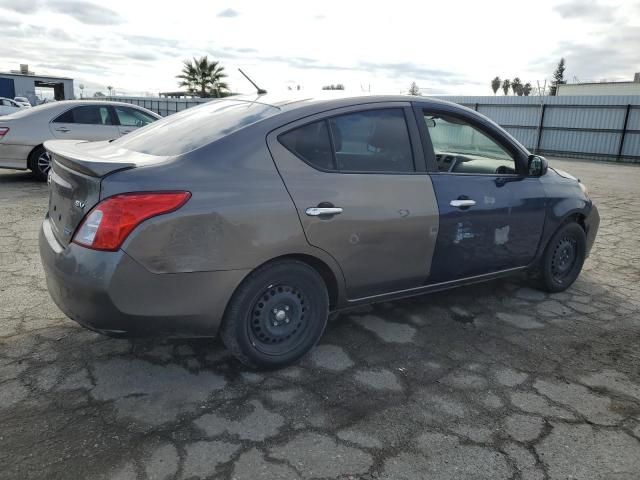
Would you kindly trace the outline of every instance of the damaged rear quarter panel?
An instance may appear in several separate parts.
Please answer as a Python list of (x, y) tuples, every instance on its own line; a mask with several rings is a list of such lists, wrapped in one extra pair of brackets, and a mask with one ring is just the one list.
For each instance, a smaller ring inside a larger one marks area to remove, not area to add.
[(144, 222), (134, 230), (124, 243), (122, 249), (139, 263), (153, 273), (174, 273), (252, 269), (271, 259), (282, 255), (295, 253), (316, 255), (306, 241), (293, 204), (272, 161), (262, 136), (248, 128), (161, 165), (139, 168), (113, 174), (103, 182), (103, 197), (129, 191), (186, 190), (193, 194), (188, 202), (176, 212), (155, 217)]

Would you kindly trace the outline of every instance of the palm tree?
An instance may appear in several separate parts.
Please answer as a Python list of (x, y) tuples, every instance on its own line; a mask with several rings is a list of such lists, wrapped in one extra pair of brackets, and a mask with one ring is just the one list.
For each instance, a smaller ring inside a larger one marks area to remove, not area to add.
[(196, 94), (201, 97), (222, 97), (228, 95), (229, 87), (223, 80), (227, 75), (224, 72), (224, 67), (220, 65), (217, 61), (209, 61), (208, 57), (204, 56), (199, 59), (193, 58), (193, 61), (184, 61), (182, 73), (176, 77), (180, 79), (179, 86), (186, 87), (189, 93)]
[(522, 83), (519, 77), (515, 77), (511, 82), (511, 88), (514, 94), (514, 95), (518, 95), (521, 96), (522, 94), (521, 90), (522, 88)]
[(491, 82), (491, 87), (495, 95), (500, 88), (502, 83), (500, 77), (496, 76)]
[(502, 89), (504, 93), (505, 96), (508, 95), (511, 84), (509, 79), (505, 79), (502, 83)]
[(531, 84), (532, 83), (526, 82), (528, 83), (525, 83), (522, 90), (523, 90), (524, 97), (525, 96), (529, 96), (533, 88)]

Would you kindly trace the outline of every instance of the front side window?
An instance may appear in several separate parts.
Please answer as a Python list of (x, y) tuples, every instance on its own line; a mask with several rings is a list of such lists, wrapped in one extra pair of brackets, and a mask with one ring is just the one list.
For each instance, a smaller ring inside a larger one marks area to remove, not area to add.
[(153, 122), (157, 119), (139, 110), (133, 108), (116, 106), (115, 111), (120, 125), (128, 127), (141, 127)]
[(403, 109), (399, 108), (370, 110), (336, 116), (326, 120), (321, 120), (295, 129), (280, 136), (280, 142), (291, 151), (316, 168), (346, 172), (389, 172), (398, 173), (415, 171), (411, 144)]
[(464, 120), (445, 114), (425, 112), (424, 119), (433, 147), (439, 171), (451, 173), (484, 174), (516, 174), (516, 165), (513, 155), (493, 139)]
[(81, 106), (70, 109), (54, 119), (54, 123), (70, 123), (96, 125), (112, 125), (111, 117), (109, 113), (108, 106), (95, 106), (90, 105), (86, 106)]

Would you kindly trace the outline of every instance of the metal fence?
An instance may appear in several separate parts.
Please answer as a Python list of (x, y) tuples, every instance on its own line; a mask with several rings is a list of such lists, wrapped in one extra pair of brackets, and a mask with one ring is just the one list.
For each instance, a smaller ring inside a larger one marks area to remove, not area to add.
[(439, 97), (471, 108), (489, 117), (508, 131), (531, 151), (545, 155), (563, 156), (640, 163), (640, 96), (577, 96), (555, 97), (484, 97)]
[[(170, 98), (148, 97), (118, 97), (101, 97), (96, 99), (103, 100), (107, 100), (118, 101), (137, 105), (155, 112), (162, 116), (166, 116), (212, 100), (211, 98)], [(95, 100), (96, 98), (91, 99)]]
[[(508, 131), (531, 151), (545, 155), (563, 156), (640, 163), (640, 96), (564, 96), (554, 97), (470, 96), (448, 96), (439, 98), (464, 105), (486, 115)], [(104, 99), (121, 101), (141, 106), (165, 116), (211, 100), (196, 98), (178, 99), (150, 97), (105, 97)]]

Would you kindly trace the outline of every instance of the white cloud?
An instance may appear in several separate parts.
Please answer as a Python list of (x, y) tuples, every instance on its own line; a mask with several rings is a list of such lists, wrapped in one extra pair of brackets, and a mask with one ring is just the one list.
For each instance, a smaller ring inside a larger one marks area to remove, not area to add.
[(221, 61), (229, 74), (229, 82), (234, 90), (249, 92), (252, 88), (236, 70), (242, 68), (267, 90), (281, 90), (290, 85), (300, 85), (306, 90), (317, 91), (324, 84), (343, 83), (350, 90), (370, 89), (377, 92), (399, 93), (415, 81), (426, 91), (466, 94), (491, 94), (489, 83), (496, 74), (504, 78), (520, 77), (524, 82), (548, 79), (561, 55), (567, 58), (567, 78), (629, 78), (640, 69), (640, 58), (637, 54), (640, 8), (638, 1), (613, 1), (541, 0), (527, 4), (452, 0), (445, 2), (404, 1), (388, 2), (349, 2), (334, 0), (281, 1), (237, 0), (230, 9), (217, 2), (183, 0), (179, 15), (155, 2), (112, 0), (106, 8), (90, 0), (0, 0), (0, 69), (7, 70), (25, 62), (38, 72), (71, 76), (88, 86), (114, 85), (118, 92), (138, 93), (177, 90), (177, 76), (183, 60), (202, 55)]

